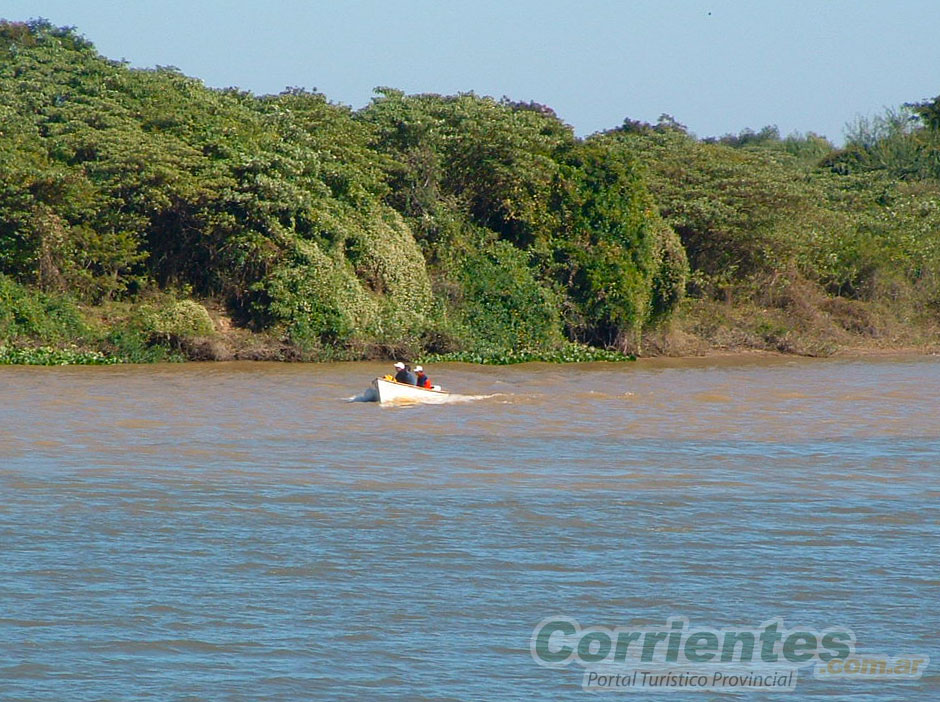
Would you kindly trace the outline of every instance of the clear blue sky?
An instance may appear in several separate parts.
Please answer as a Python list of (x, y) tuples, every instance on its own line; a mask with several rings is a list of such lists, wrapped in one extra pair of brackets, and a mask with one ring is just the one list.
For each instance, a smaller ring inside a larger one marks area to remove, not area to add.
[(75, 25), (106, 57), (127, 60), (134, 66), (172, 65), (214, 87), (236, 86), (259, 93), (274, 93), (289, 85), (321, 90), (332, 101), (360, 107), (371, 99), (373, 87), (385, 85), (411, 92), (455, 93), (461, 91), (545, 103), (582, 135), (619, 125), (625, 117), (653, 122), (666, 112), (703, 138), (776, 123), (782, 133), (816, 131), (840, 143), (846, 122), (912, 101), (940, 95), (940, 2), (933, 0), (465, 0), (0, 0), (0, 18), (20, 20), (43, 16), (58, 25)]

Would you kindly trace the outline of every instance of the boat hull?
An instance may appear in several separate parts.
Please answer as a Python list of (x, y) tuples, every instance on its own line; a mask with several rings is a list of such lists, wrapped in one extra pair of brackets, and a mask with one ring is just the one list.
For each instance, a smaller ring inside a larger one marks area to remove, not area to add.
[(447, 401), (450, 394), (444, 391), (419, 387), (377, 377), (372, 383), (378, 402), (383, 403), (442, 403)]

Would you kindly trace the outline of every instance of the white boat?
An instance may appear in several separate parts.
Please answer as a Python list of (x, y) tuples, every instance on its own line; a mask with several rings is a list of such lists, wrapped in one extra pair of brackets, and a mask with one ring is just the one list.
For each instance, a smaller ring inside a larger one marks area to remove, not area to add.
[(390, 377), (376, 378), (371, 382), (378, 402), (383, 403), (442, 403), (448, 400), (451, 394), (437, 387), (430, 389), (398, 382)]

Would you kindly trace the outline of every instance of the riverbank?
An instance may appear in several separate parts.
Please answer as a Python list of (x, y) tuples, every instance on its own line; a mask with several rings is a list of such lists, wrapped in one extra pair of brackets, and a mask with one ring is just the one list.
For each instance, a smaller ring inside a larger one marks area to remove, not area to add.
[(700, 299), (687, 300), (672, 319), (643, 335), (640, 355), (686, 357), (755, 352), (817, 357), (890, 353), (932, 353), (940, 349), (940, 324), (927, 313), (902, 319), (893, 308), (877, 303), (845, 300), (841, 298), (803, 298), (795, 304), (777, 308), (762, 307), (746, 300), (733, 304)]
[(819, 318), (811, 329), (790, 321), (790, 327), (768, 323), (768, 311), (689, 300), (673, 320), (643, 334), (639, 344), (607, 349), (569, 343), (550, 349), (524, 349), (493, 351), (488, 354), (468, 351), (434, 354), (419, 350), (368, 345), (302, 347), (281, 336), (264, 331), (255, 332), (237, 324), (219, 303), (207, 299), (202, 304), (186, 300), (184, 310), (202, 322), (176, 319), (176, 326), (165, 323), (170, 314), (154, 315), (132, 307), (82, 307), (83, 332), (47, 341), (20, 338), (0, 342), (0, 365), (100, 365), (125, 363), (258, 361), (288, 362), (380, 361), (403, 358), (424, 363), (460, 362), (493, 365), (508, 365), (527, 362), (574, 363), (629, 360), (717, 358), (840, 357), (924, 356), (940, 354), (940, 333), (935, 326), (922, 323), (916, 326), (869, 313), (863, 331), (847, 329), (842, 317)]

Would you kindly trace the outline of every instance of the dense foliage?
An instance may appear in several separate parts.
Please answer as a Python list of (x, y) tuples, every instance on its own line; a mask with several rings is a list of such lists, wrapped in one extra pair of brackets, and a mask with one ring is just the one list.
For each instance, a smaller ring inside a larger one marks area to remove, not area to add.
[[(219, 330), (249, 349), (247, 357), (348, 358), (396, 354), (489, 359), (588, 358), (584, 345), (629, 353), (676, 324), (712, 343), (701, 322), (714, 302), (782, 311), (749, 316), (763, 331), (745, 343), (784, 348), (794, 308), (807, 305), (853, 333), (875, 325), (865, 305), (885, 305), (895, 315), (935, 319), (940, 302), (939, 126), (936, 99), (857, 125), (842, 151), (816, 135), (781, 137), (774, 128), (699, 142), (669, 117), (654, 126), (628, 121), (620, 128), (582, 140), (546, 106), (466, 95), (409, 95), (381, 88), (372, 103), (358, 112), (300, 88), (261, 98), (238, 90), (213, 90), (171, 68), (136, 70), (102, 57), (76, 31), (36, 22), (0, 24), (0, 342), (10, 348), (78, 346), (110, 358), (226, 357)], [(268, 339), (264, 349), (247, 337)]]
[[(935, 334), (940, 311), (940, 173), (913, 172), (928, 160), (925, 155), (939, 134), (927, 123), (905, 127), (913, 145), (904, 163), (899, 155), (890, 170), (877, 163), (878, 150), (888, 148), (881, 139), (871, 139), (865, 159), (856, 158), (862, 147), (851, 135), (845, 149), (837, 150), (815, 134), (782, 138), (774, 128), (699, 142), (668, 117), (656, 125), (628, 122), (596, 139), (618, 142), (648, 166), (647, 183), (666, 222), (679, 234), (692, 269), (688, 288), (693, 319), (687, 326), (714, 342), (811, 353), (825, 352), (842, 344), (881, 339), (888, 342), (923, 342), (922, 333)], [(716, 323), (733, 334), (717, 335), (703, 327)]]
[(351, 353), (557, 348), (567, 338), (599, 344), (623, 343), (673, 307), (682, 294), (686, 267), (676, 238), (659, 218), (633, 160), (576, 140), (570, 128), (545, 108), (465, 95), (408, 97), (388, 89), (360, 114), (328, 102), (323, 95), (293, 88), (277, 96), (256, 97), (236, 90), (211, 90), (171, 68), (138, 71), (102, 58), (74, 31), (36, 22), (0, 25), (0, 271), (19, 283), (93, 305), (145, 297), (154, 290), (221, 300), (236, 324), (284, 338), (301, 350), (347, 349)]

